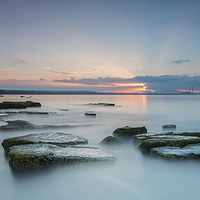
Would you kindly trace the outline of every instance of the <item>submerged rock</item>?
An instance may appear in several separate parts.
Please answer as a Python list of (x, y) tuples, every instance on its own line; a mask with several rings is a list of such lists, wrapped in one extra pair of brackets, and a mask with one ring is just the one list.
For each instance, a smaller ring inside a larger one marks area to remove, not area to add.
[(66, 163), (84, 162), (93, 161), (112, 161), (116, 159), (111, 155), (106, 154), (97, 147), (88, 144), (88, 140), (84, 137), (72, 135), (73, 134), (46, 132), (48, 133), (44, 133), (32, 134), (24, 136), (7, 139), (3, 141), (2, 145), (9, 156), (9, 163), (12, 168), (19, 171), (26, 170), (35, 169), (39, 169), (45, 167), (54, 165), (58, 165)]
[(4, 130), (15, 129), (30, 129), (35, 128), (37, 127), (33, 124), (32, 124), (29, 122), (22, 120), (16, 120), (12, 121), (5, 121), (9, 124), (0, 126), (0, 130)]
[(124, 139), (132, 139), (132, 137), (138, 134), (142, 134), (147, 133), (147, 129), (144, 127), (137, 127), (123, 126), (125, 127), (115, 129), (113, 132), (113, 135), (116, 136), (121, 139), (121, 138)]
[(105, 144), (108, 145), (106, 144), (111, 145), (121, 145), (122, 144), (119, 138), (115, 136), (109, 136), (105, 138), (98, 144)]
[(38, 102), (27, 101), (25, 102), (13, 102), (5, 101), (2, 103), (0, 103), (0, 109), (23, 109), (29, 107), (41, 107), (41, 104)]

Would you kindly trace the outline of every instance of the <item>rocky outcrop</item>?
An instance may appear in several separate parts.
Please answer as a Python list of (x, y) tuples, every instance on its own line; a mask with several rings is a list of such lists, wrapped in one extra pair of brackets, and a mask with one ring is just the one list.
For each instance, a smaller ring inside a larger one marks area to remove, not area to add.
[(41, 104), (38, 102), (27, 101), (25, 102), (13, 102), (5, 101), (2, 103), (0, 103), (0, 109), (24, 109), (28, 107), (41, 107)]
[(133, 138), (134, 143), (136, 143), (141, 151), (146, 154), (155, 155), (166, 158), (171, 159), (199, 159), (200, 157), (200, 151), (197, 151), (198, 147), (200, 150), (200, 133), (187, 133), (189, 132), (177, 133), (170, 132), (168, 133), (159, 133), (147, 134), (135, 135)]
[(115, 136), (109, 136), (105, 138), (98, 144), (109, 145), (121, 145), (122, 144), (119, 138)]
[(147, 133), (147, 129), (144, 127), (137, 127), (123, 126), (125, 127), (115, 129), (113, 132), (113, 135), (116, 136), (121, 139), (132, 139), (132, 137), (138, 134), (142, 134)]
[(26, 170), (35, 169), (39, 169), (45, 167), (54, 165), (58, 165), (66, 163), (84, 162), (93, 161), (112, 161), (116, 159), (111, 155), (106, 154), (97, 147), (88, 144), (88, 140), (84, 137), (72, 135), (73, 134), (59, 133), (47, 132), (45, 133), (31, 134), (29, 135), (7, 139), (2, 142), (2, 146), (4, 147), (5, 151), (9, 156), (9, 163), (12, 168), (19, 171)]

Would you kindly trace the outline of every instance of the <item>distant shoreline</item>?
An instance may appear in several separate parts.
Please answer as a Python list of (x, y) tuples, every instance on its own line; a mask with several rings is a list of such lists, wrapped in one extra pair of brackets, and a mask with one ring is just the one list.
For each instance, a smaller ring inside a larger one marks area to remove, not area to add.
[(8, 90), (0, 89), (0, 93), (1, 95), (10, 94), (15, 95), (13, 94), (24, 95), (61, 95), (200, 95), (200, 93), (182, 92), (164, 92), (140, 93), (112, 93), (89, 91), (64, 91), (46, 90)]

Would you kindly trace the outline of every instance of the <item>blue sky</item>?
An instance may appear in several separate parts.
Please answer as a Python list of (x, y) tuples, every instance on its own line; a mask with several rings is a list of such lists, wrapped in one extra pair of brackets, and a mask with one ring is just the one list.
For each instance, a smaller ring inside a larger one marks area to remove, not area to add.
[(196, 91), (200, 91), (200, 24), (200, 0), (194, 0), (100, 0), (28, 0), (0, 0), (1, 5), (0, 10), (0, 89), (42, 89), (73, 90), (81, 90), (124, 92), (165, 91), (188, 90), (191, 85)]

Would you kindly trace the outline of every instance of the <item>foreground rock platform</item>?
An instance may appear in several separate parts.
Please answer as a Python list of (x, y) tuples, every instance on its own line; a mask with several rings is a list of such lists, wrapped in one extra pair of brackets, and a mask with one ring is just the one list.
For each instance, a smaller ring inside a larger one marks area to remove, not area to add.
[(58, 165), (68, 163), (84, 162), (95, 161), (112, 161), (116, 159), (113, 156), (105, 153), (98, 148), (89, 144), (87, 139), (83, 137), (65, 133), (45, 132), (47, 133), (40, 133), (27, 135), (19, 137), (10, 138), (3, 141), (2, 145), (9, 156), (9, 163), (11, 167), (15, 170), (19, 171), (44, 168), (44, 167)]
[(133, 138), (133, 142), (138, 145), (139, 149), (145, 154), (147, 154), (161, 157), (173, 160), (186, 159), (200, 159), (200, 134), (199, 132), (195, 133), (191, 133), (187, 132), (177, 133), (170, 132), (168, 133), (155, 133), (139, 134), (134, 136)]

